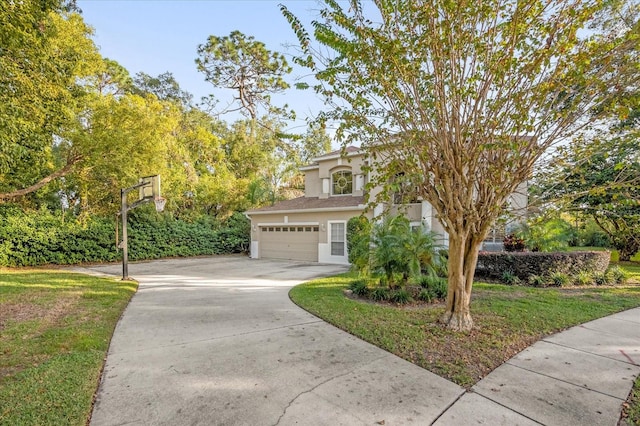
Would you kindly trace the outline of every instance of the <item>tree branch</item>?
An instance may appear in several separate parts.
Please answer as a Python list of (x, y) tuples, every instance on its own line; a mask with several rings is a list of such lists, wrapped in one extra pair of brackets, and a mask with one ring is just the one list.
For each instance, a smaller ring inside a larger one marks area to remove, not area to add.
[(55, 179), (65, 176), (72, 170), (74, 165), (78, 163), (83, 158), (79, 155), (68, 160), (67, 164), (62, 168), (43, 178), (34, 184), (25, 188), (5, 193), (0, 193), (0, 202), (6, 201), (12, 199), (26, 195), (36, 191), (40, 189)]

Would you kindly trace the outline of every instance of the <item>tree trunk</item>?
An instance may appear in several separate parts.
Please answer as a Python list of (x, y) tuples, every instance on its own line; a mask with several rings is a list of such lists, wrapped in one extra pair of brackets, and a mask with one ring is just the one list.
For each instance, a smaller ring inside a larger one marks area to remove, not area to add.
[(630, 261), (631, 257), (636, 253), (631, 253), (625, 248), (621, 248), (623, 249), (618, 249), (619, 257), (618, 261)]
[(446, 310), (439, 321), (455, 331), (470, 331), (473, 326), (473, 321), (470, 314), (470, 299), (480, 243), (474, 236), (468, 237), (464, 234), (456, 234), (450, 233), (449, 246), (448, 271), (448, 289)]

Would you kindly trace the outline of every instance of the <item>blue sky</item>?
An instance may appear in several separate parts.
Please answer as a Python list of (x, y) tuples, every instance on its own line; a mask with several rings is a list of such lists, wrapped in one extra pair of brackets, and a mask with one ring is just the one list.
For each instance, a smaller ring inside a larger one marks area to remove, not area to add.
[[(117, 61), (133, 75), (141, 71), (153, 76), (168, 71), (174, 75), (183, 89), (192, 93), (197, 100), (214, 92), (212, 85), (204, 81), (204, 75), (196, 70), (197, 45), (205, 43), (209, 35), (225, 36), (236, 29), (265, 43), (268, 49), (286, 54), (288, 61), (295, 50), (284, 46), (296, 43), (296, 37), (278, 8), (278, 3), (283, 3), (303, 21), (309, 22), (314, 18), (319, 7), (315, 0), (148, 0), (77, 0), (84, 19), (95, 31), (94, 40), (99, 47), (102, 55)], [(323, 103), (311, 92), (302, 92), (292, 88), (285, 97), (275, 100), (278, 105), (287, 103), (298, 113), (298, 119), (294, 126), (303, 126), (305, 117), (320, 110)], [(305, 71), (297, 69), (289, 77), (290, 84)], [(230, 115), (226, 120), (234, 121)], [(224, 94), (216, 93), (220, 98)]]

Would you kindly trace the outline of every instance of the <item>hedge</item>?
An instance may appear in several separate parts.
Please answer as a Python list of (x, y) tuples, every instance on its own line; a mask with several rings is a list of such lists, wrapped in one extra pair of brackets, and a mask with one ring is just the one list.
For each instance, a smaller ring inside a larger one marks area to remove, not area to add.
[[(35, 212), (23, 212), (17, 208), (0, 208), (0, 266), (33, 266), (49, 264), (76, 264), (86, 262), (111, 262), (121, 259), (121, 252), (115, 249), (115, 216), (110, 218), (93, 217), (83, 220), (42, 210)], [(166, 215), (143, 211), (132, 213), (129, 218), (128, 235), (129, 260), (142, 260), (166, 257), (222, 254), (247, 252), (250, 240), (250, 222), (242, 214), (236, 213), (223, 222), (204, 217), (189, 222)]]
[(508, 272), (527, 282), (530, 276), (541, 276), (556, 272), (573, 275), (583, 271), (591, 273), (597, 272), (604, 273), (608, 267), (610, 259), (610, 251), (585, 251), (583, 252), (508, 252), (497, 252), (493, 253), (483, 252), (479, 253), (476, 271), (477, 275), (485, 278), (498, 279), (502, 278), (504, 272)]

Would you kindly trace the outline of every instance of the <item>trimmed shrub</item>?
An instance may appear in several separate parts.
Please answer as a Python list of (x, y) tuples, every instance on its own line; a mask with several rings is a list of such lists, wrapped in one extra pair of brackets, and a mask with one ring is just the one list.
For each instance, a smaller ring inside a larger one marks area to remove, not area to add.
[(410, 302), (412, 299), (410, 293), (405, 289), (399, 289), (391, 292), (390, 297), (389, 295), (389, 300), (395, 303), (401, 304), (405, 304)]
[(549, 277), (550, 281), (553, 286), (562, 287), (566, 286), (570, 283), (570, 279), (568, 275), (565, 273), (556, 271), (556, 272), (551, 273)]
[(592, 274), (587, 271), (579, 271), (574, 277), (574, 285), (581, 286), (590, 285), (593, 281)]
[(547, 281), (544, 276), (538, 275), (530, 275), (528, 280), (529, 284), (530, 285), (534, 287), (546, 287), (547, 285)]
[(626, 281), (627, 277), (626, 273), (623, 269), (618, 266), (615, 266), (608, 269), (607, 273), (608, 282), (612, 283), (617, 285), (622, 284)]
[(352, 281), (349, 286), (349, 289), (352, 290), (353, 294), (360, 296), (366, 297), (369, 293), (369, 289), (367, 283), (367, 281), (363, 279), (357, 279), (359, 280)]
[(370, 298), (375, 301), (388, 301), (390, 297), (390, 290), (386, 287), (377, 287), (370, 292)]
[(418, 297), (422, 300), (429, 301), (429, 302), (435, 299), (443, 299), (446, 297), (448, 290), (448, 282), (446, 278), (430, 275), (423, 275), (418, 279), (418, 283), (423, 289)]
[(510, 285), (516, 285), (520, 283), (520, 279), (511, 271), (503, 271), (501, 279), (505, 284)]
[(563, 273), (569, 275), (575, 275), (582, 271), (593, 273), (598, 272), (604, 273), (609, 265), (610, 253), (606, 251), (594, 251), (592, 252), (557, 252), (553, 253), (533, 252), (492, 253), (486, 252), (479, 253), (476, 271), (477, 276), (500, 280), (504, 271), (510, 271), (522, 281), (529, 282), (529, 277), (533, 275), (543, 276), (549, 274), (550, 271)]
[(426, 289), (422, 289), (418, 295), (418, 299), (429, 303), (433, 301), (435, 298), (432, 293), (432, 292)]
[(599, 271), (592, 274), (593, 280), (595, 284), (599, 286), (604, 285), (608, 285), (609, 283), (609, 277), (606, 272), (601, 272)]
[[(43, 210), (32, 212), (4, 208), (0, 210), (0, 266), (32, 266), (48, 264), (74, 264), (86, 262), (112, 262), (121, 258), (121, 251), (116, 250), (115, 233), (115, 218), (90, 217), (84, 220)], [(223, 222), (219, 222), (205, 216), (191, 222), (176, 219), (168, 215), (162, 215), (142, 209), (130, 213), (128, 225), (129, 260), (155, 259), (165, 257), (222, 254), (247, 252), (250, 240), (250, 222), (244, 215), (236, 213)]]

